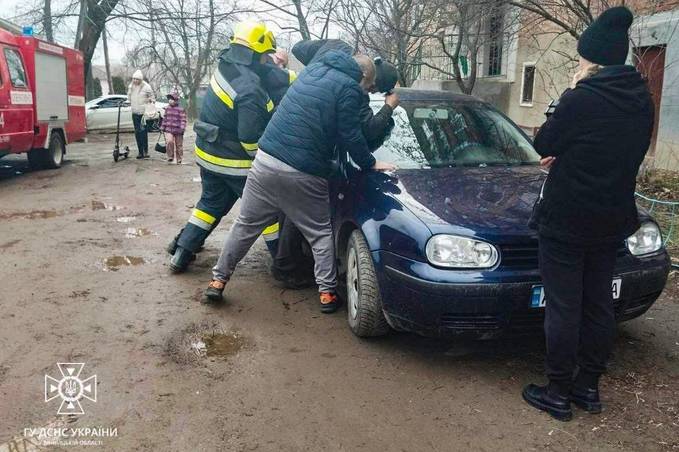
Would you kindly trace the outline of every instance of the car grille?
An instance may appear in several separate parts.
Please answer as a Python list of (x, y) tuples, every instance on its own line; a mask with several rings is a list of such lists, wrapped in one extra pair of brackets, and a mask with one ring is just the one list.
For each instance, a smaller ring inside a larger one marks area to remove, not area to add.
[[(530, 310), (518, 310), (503, 315), (497, 314), (469, 313), (445, 313), (440, 316), (440, 328), (462, 331), (495, 331), (504, 329), (508, 326), (508, 331), (515, 334), (533, 333), (542, 329), (544, 321), (544, 309), (532, 309)], [(615, 302), (615, 315), (618, 320), (626, 320), (634, 317), (647, 309), (650, 305), (660, 294), (654, 293), (628, 300), (622, 303)]]
[[(500, 266), (505, 268), (520, 269), (532, 269), (538, 267), (538, 245), (536, 241), (534, 244), (516, 245), (500, 245), (501, 259)], [(617, 251), (617, 257), (621, 258), (630, 254), (626, 246), (623, 241)]]
[(499, 319), (496, 315), (456, 313), (457, 314), (443, 314), (440, 319), (440, 323), (441, 327), (459, 330), (496, 330), (502, 328)]

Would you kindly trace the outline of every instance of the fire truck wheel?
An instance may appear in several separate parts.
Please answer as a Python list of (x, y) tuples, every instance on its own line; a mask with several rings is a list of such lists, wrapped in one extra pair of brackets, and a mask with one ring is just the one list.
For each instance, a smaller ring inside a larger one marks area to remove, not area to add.
[(49, 144), (49, 148), (45, 149), (35, 149), (28, 152), (28, 159), (31, 167), (38, 169), (55, 169), (61, 167), (65, 151), (65, 143), (60, 133), (56, 132), (52, 132)]

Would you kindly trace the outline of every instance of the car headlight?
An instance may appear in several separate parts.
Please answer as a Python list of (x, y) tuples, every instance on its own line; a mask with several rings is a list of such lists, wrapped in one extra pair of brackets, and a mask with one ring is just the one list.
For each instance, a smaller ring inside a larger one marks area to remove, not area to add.
[(636, 256), (639, 256), (655, 252), (661, 249), (662, 245), (662, 237), (659, 227), (654, 222), (648, 221), (641, 224), (641, 226), (634, 234), (627, 238), (626, 243), (630, 253)]
[(498, 251), (494, 246), (488, 243), (466, 237), (451, 235), (435, 235), (429, 239), (426, 248), (426, 255), (430, 263), (436, 266), (455, 268), (489, 268), (494, 266), (498, 260)]

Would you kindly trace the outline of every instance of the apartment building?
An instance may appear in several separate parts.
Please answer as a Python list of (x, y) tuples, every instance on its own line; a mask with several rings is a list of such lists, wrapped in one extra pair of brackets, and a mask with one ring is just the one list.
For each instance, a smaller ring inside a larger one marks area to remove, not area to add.
[[(527, 24), (524, 17), (509, 9), (502, 18), (489, 17), (485, 29), (486, 35), (477, 60), (478, 76), (472, 94), (492, 103), (516, 122), (531, 136), (544, 121), (544, 112), (550, 102), (558, 97), (569, 85), (577, 63), (576, 40), (551, 23), (543, 22), (537, 27)], [(679, 1), (655, 1), (625, 2), (635, 13), (636, 17), (631, 33), (629, 64), (635, 64), (647, 78), (656, 104), (656, 124), (652, 146), (649, 152), (649, 164), (658, 168), (679, 170), (679, 76)], [(423, 66), (414, 87), (461, 90), (449, 74), (428, 67), (442, 68), (450, 73), (453, 62), (434, 46), (429, 46), (423, 52), (423, 60), (431, 63)], [(464, 75), (469, 75), (468, 61), (461, 57), (458, 63)]]

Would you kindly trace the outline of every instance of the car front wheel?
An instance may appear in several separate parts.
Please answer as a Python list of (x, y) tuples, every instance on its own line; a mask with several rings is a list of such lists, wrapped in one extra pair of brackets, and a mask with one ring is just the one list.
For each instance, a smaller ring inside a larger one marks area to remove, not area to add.
[(389, 332), (390, 328), (384, 316), (377, 278), (371, 254), (365, 239), (359, 230), (354, 230), (349, 240), (347, 250), (347, 268), (346, 275), (348, 323), (353, 333), (360, 337), (372, 337), (385, 335)]

